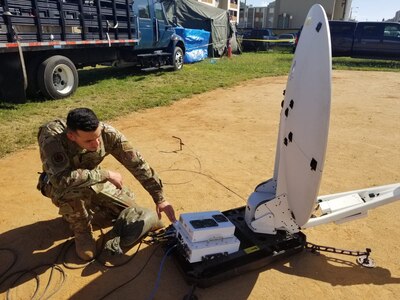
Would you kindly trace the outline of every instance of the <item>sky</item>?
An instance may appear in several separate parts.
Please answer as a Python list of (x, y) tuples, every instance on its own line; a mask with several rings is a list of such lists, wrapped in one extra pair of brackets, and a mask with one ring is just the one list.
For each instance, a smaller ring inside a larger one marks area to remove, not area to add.
[[(352, 0), (352, 17), (359, 21), (382, 21), (382, 19), (389, 19), (394, 17), (396, 12), (400, 10), (400, 0)], [(274, 1), (264, 0), (247, 0), (247, 5), (260, 6), (265, 6)], [(245, 0), (240, 0), (243, 2)]]

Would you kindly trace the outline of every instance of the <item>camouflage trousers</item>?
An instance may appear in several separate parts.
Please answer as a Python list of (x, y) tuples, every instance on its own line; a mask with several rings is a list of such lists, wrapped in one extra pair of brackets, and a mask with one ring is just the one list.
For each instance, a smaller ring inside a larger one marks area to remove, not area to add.
[(134, 200), (134, 194), (127, 188), (118, 189), (112, 184), (108, 182), (104, 182), (88, 187), (71, 190), (64, 194), (60, 199), (56, 199), (50, 196), (53, 202), (59, 209), (59, 214), (69, 223), (71, 230), (75, 233), (85, 232), (91, 229), (91, 221), (94, 214), (101, 214), (108, 219), (112, 220), (117, 218), (122, 210), (128, 207), (137, 206)]

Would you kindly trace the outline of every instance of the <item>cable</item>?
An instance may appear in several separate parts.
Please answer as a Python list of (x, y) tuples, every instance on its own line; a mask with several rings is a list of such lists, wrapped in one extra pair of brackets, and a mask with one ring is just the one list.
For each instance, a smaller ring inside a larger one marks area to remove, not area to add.
[[(41, 265), (29, 270), (24, 270), (12, 273), (7, 276), (0, 281), (0, 285), (13, 276), (17, 274), (22, 273), (13, 282), (11, 286), (7, 291), (7, 299), (9, 299), (9, 293), (16, 282), (26, 274), (32, 274), (35, 276), (36, 284), (36, 289), (31, 299), (33, 299), (38, 293), (40, 281), (39, 276), (34, 270), (46, 266), (51, 266), (51, 270), (49, 278), (43, 293), (38, 299), (48, 299), (60, 290), (65, 281), (66, 275), (63, 269), (59, 266), (55, 264), (61, 256), (63, 266), (68, 269), (78, 269), (83, 268), (92, 263), (97, 262), (107, 268), (119, 267), (128, 263), (137, 255), (143, 242), (147, 242), (142, 238), (134, 254), (125, 262), (118, 265), (107, 265), (104, 261), (100, 261), (99, 257), (102, 251), (91, 261), (79, 266), (72, 266), (66, 262), (65, 256), (70, 248), (74, 243), (73, 238), (65, 241), (60, 252), (57, 257), (54, 264), (47, 264)], [(152, 239), (151, 244), (157, 244), (157, 245), (140, 270), (130, 279), (124, 283), (118, 286), (99, 299), (104, 299), (116, 291), (137, 278), (143, 271), (155, 253), (161, 243), (169, 240), (169, 238), (175, 235), (167, 230), (161, 233), (148, 234)], [(212, 180), (243, 200), (247, 200), (246, 199), (221, 182), (209, 175), (201, 172), (201, 161), (196, 155), (188, 155), (195, 158), (198, 163), (199, 171), (190, 170), (175, 168), (177, 169), (169, 169), (162, 171), (164, 172), (168, 171), (187, 172), (204, 176)], [(151, 293), (149, 299), (153, 299), (159, 287), (162, 272), (166, 259), (175, 248), (177, 245), (175, 244), (167, 250), (160, 264), (160, 266), (155, 284)], [(61, 272), (61, 281), (58, 287), (51, 294), (44, 298), (53, 277), (54, 270)], [(9, 267), (0, 275), (0, 278), (8, 272), (15, 264), (17, 260), (17, 255), (12, 249), (0, 248), (0, 251), (9, 251), (13, 256), (13, 261)], [(100, 227), (102, 244), (101, 249), (103, 249), (104, 243), (104, 233)]]
[(99, 299), (100, 300), (104, 299), (113, 293), (117, 290), (126, 285), (137, 278), (143, 271), (148, 264), (153, 255), (155, 254), (156, 250), (158, 250), (158, 246), (157, 245), (146, 261), (140, 270), (130, 279), (129, 280), (113, 289), (109, 292)]
[[(66, 277), (65, 271), (61, 267), (56, 264), (60, 257), (64, 257), (66, 253), (73, 243), (73, 239), (67, 239), (63, 244), (61, 249), (56, 258), (52, 264), (42, 264), (30, 269), (26, 270), (22, 270), (11, 273), (6, 276), (0, 281), (0, 285), (13, 277), (13, 276), (18, 275), (11, 283), (7, 289), (6, 295), (6, 299), (11, 299), (10, 291), (11, 291), (22, 277), (30, 273), (34, 278), (36, 282), (35, 290), (31, 298), (32, 300), (36, 297), (39, 290), (40, 284), (41, 284), (39, 274), (37, 271), (38, 269), (46, 267), (50, 267), (50, 274), (43, 292), (41, 296), (38, 297), (38, 299), (49, 299), (60, 290), (65, 281)], [(55, 269), (61, 274), (61, 281), (55, 289), (51, 294), (46, 296), (48, 290), (53, 279)], [(6, 271), (1, 274), (0, 278), (7, 273), (15, 264), (17, 260), (17, 256), (14, 250), (10, 249), (2, 248), (0, 250), (5, 250), (10, 252), (13, 254), (14, 260), (10, 267), (8, 267)]]
[[(4, 248), (0, 248), (0, 251), (9, 251), (13, 256), (13, 260), (11, 264), (0, 276), (1, 279), (0, 286), (5, 282), (14, 276), (18, 275), (11, 283), (7, 289), (6, 296), (7, 300), (11, 299), (11, 291), (19, 280), (24, 276), (30, 273), (37, 283), (33, 294), (30, 299), (49, 299), (60, 290), (66, 279), (66, 272), (58, 265), (56, 265), (57, 261), (61, 258), (63, 266), (68, 269), (80, 269), (85, 267), (92, 263), (96, 262), (107, 268), (112, 268), (119, 267), (128, 263), (137, 255), (144, 241), (145, 236), (141, 239), (135, 252), (127, 261), (117, 265), (109, 265), (99, 259), (99, 257), (102, 251), (100, 251), (96, 257), (91, 261), (79, 266), (72, 266), (66, 262), (66, 255), (71, 247), (74, 243), (74, 239), (69, 239), (64, 242), (53, 264), (42, 264), (31, 269), (27, 270), (20, 270), (4, 276), (15, 264), (17, 260), (17, 253), (12, 249)], [(49, 278), (42, 294), (38, 298), (37, 296), (41, 282), (37, 270), (44, 267), (51, 267)], [(61, 280), (57, 287), (47, 297), (46, 294), (51, 284), (55, 269), (61, 274)], [(102, 298), (103, 299), (111, 294), (116, 290), (127, 284), (139, 276), (147, 265), (150, 259), (154, 254), (158, 247), (155, 248), (144, 265), (134, 277), (111, 291)], [(105, 234), (100, 227), (101, 235), (101, 248), (102, 250), (104, 246)], [(157, 235), (161, 235), (159, 232)]]
[(62, 252), (62, 263), (65, 268), (74, 270), (75, 269), (81, 269), (95, 262), (97, 262), (105, 267), (109, 268), (118, 267), (126, 264), (132, 260), (135, 255), (136, 255), (140, 248), (142, 243), (142, 239), (140, 242), (137, 250), (136, 251), (127, 261), (117, 265), (109, 265), (99, 259), (99, 258), (102, 253), (104, 249), (105, 241), (105, 237), (106, 235), (101, 227), (102, 226), (100, 226), (96, 224), (92, 224), (98, 226), (100, 231), (101, 243), (100, 250), (92, 260), (85, 263), (86, 264), (78, 265), (72, 265), (66, 261), (66, 255), (71, 247), (73, 244), (74, 246), (74, 240), (70, 240), (66, 242), (70, 242), (63, 248), (67, 248)]
[(206, 177), (212, 180), (220, 185), (243, 200), (246, 201), (246, 199), (242, 196), (237, 193), (221, 182), (214, 178), (212, 176), (199, 171), (188, 170), (182, 169), (170, 169), (168, 170), (164, 170), (164, 172), (169, 171), (173, 171), (188, 172), (198, 174)]
[[(174, 136), (172, 137), (180, 140), (180, 147), (181, 147), (179, 151), (182, 151), (182, 145), (185, 145), (185, 148), (188, 148), (193, 154), (193, 155), (180, 152), (179, 154), (181, 154), (193, 157), (197, 162), (199, 167), (197, 171), (184, 169), (177, 168), (173, 169), (168, 169), (160, 171), (159, 173), (172, 171), (185, 172), (192, 173), (204, 176), (212, 180), (243, 200), (246, 201), (246, 199), (242, 196), (237, 193), (227, 186), (210, 175), (207, 174), (202, 172), (202, 166), (201, 161), (196, 154), (192, 149), (182, 142), (181, 138)], [(187, 181), (178, 183), (174, 183), (162, 182), (166, 185), (168, 184), (171, 185), (175, 185), (186, 184), (192, 181), (193, 180), (189, 180)], [(172, 153), (177, 153), (177, 151), (173, 151)], [(175, 162), (171, 165), (172, 167), (175, 163)]]
[[(59, 291), (64, 283), (65, 279), (66, 279), (66, 275), (64, 271), (61, 267), (57, 265), (53, 265), (51, 269), (51, 271), (48, 282), (43, 292), (43, 296), (38, 299), (49, 299)], [(52, 279), (54, 270), (56, 270), (60, 272), (61, 276), (61, 281), (57, 288), (49, 295), (45, 298), (41, 298), (45, 295), (50, 285), (51, 279)]]
[(40, 282), (39, 277), (37, 273), (31, 270), (27, 270), (29, 271), (23, 271), (12, 274), (15, 275), (13, 274), (23, 273), (15, 279), (12, 283), (10, 288), (8, 290), (7, 288), (6, 296), (6, 300), (10, 300), (10, 293), (12, 288), (16, 282), (26, 274), (32, 273), (35, 277), (36, 285), (34, 293), (32, 297), (30, 298), (32, 299), (35, 297), (39, 289), (39, 286)]
[[(171, 225), (168, 229), (161, 230), (158, 232), (150, 232), (145, 236), (141, 240), (137, 249), (134, 255), (126, 262), (118, 266), (125, 264), (131, 260), (138, 253), (140, 248), (143, 243), (147, 243), (145, 239), (146, 237), (150, 237), (155, 242), (150, 244), (156, 246), (140, 270), (132, 278), (105, 294), (100, 300), (104, 299), (109, 296), (117, 290), (121, 288), (136, 279), (143, 271), (148, 264), (150, 260), (153, 256), (158, 248), (161, 244), (161, 242), (167, 241), (173, 231), (173, 227)], [(164, 257), (168, 255), (176, 245), (175, 245), (169, 249)], [(161, 267), (159, 273), (160, 274), (158, 277), (160, 277), (161, 273), (162, 267)], [(163, 265), (165, 259), (163, 259), (161, 266)]]
[[(37, 294), (39, 290), (40, 282), (40, 278), (38, 274), (37, 270), (44, 267), (51, 267), (51, 270), (48, 281), (44, 290), (42, 294), (38, 299), (48, 299), (60, 290), (65, 280), (66, 276), (65, 272), (60, 266), (53, 264), (43, 264), (28, 270), (24, 270), (18, 271), (8, 275), (2, 282), (4, 282), (8, 279), (15, 275), (20, 274), (10, 285), (11, 286), (7, 289), (6, 296), (6, 300), (11, 299), (10, 293), (16, 283), (24, 276), (28, 274), (32, 274), (34, 276), (36, 283), (35, 291), (31, 297), (33, 300)], [(54, 270), (58, 270), (61, 275), (61, 281), (54, 291), (49, 295), (46, 298), (44, 297), (50, 286), (50, 283), (53, 277)]]
[(128, 260), (122, 263), (115, 265), (110, 265), (105, 262), (100, 260), (98, 256), (96, 260), (96, 261), (104, 266), (104, 267), (109, 268), (114, 268), (122, 266), (130, 262), (138, 253), (144, 241), (141, 239), (135, 252)]
[[(198, 164), (197, 171), (201, 172), (202, 168), (201, 162), (200, 160), (194, 152), (194, 151), (189, 148), (189, 150), (194, 154), (188, 154), (180, 152), (179, 153), (179, 155), (185, 155), (194, 158)], [(187, 181), (175, 183), (171, 182), (165, 182), (165, 181), (162, 183), (169, 185), (180, 185), (189, 183), (193, 180), (187, 180)], [(158, 173), (160, 173), (171, 170), (171, 169), (177, 162), (178, 161), (174, 161), (166, 170), (163, 170)], [(173, 153), (178, 154), (176, 151), (172, 151), (174, 152), (164, 152), (167, 153)], [(185, 145), (182, 143), (181, 141), (181, 145)], [(178, 138), (174, 136), (172, 136), (175, 138)], [(183, 149), (179, 150), (182, 151), (182, 150)]]
[(115, 265), (110, 265), (100, 259), (101, 254), (103, 253), (105, 242), (105, 235), (102, 229), (103, 228), (100, 228), (101, 236), (101, 245), (99, 253), (97, 253), (96, 257), (90, 261), (86, 262), (85, 264), (79, 265), (72, 265), (66, 261), (66, 255), (71, 247), (73, 244), (74, 246), (74, 241), (72, 240), (67, 241), (66, 245), (62, 248), (66, 248), (65, 249), (62, 253), (62, 263), (65, 268), (73, 270), (76, 269), (80, 269), (84, 268), (93, 263), (96, 262), (103, 266), (107, 268), (114, 268), (122, 266), (130, 262), (137, 254), (140, 249), (143, 242), (144, 237), (140, 240), (138, 244), (139, 244), (138, 247), (133, 255), (126, 261), (122, 263)]
[(66, 268), (72, 270), (76, 269), (80, 269), (84, 268), (95, 261), (96, 257), (91, 260), (81, 265), (74, 266), (67, 262), (66, 259), (66, 255), (71, 247), (73, 244), (74, 246), (74, 240), (70, 239), (71, 240), (67, 240), (64, 245), (61, 254), (62, 252), (61, 258), (62, 256), (62, 265)]
[(177, 247), (177, 244), (174, 245), (168, 249), (162, 259), (157, 276), (157, 278), (153, 289), (148, 300), (150, 300), (154, 299), (154, 297), (159, 287), (159, 285), (161, 277), (162, 270), (166, 259), (172, 251), (173, 250)]

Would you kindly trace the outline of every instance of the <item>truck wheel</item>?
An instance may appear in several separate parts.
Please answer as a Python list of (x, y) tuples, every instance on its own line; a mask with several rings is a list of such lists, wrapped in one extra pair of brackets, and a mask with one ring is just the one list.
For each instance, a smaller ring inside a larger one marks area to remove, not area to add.
[(173, 57), (172, 56), (173, 66), (175, 71), (180, 70), (183, 68), (183, 50), (178, 46), (176, 46), (174, 50)]
[(39, 67), (38, 74), (38, 81), (41, 93), (47, 98), (52, 99), (58, 99), (65, 98), (69, 96), (75, 92), (78, 86), (78, 74), (74, 64), (73, 64), (71, 60), (66, 57), (57, 55), (50, 57), (41, 63)]

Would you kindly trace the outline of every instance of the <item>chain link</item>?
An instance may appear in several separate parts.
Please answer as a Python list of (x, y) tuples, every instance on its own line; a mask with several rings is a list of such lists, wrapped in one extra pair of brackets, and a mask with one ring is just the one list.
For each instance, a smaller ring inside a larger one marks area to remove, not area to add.
[(305, 248), (311, 250), (312, 253), (319, 251), (328, 252), (346, 255), (355, 256), (360, 256), (364, 255), (369, 256), (371, 252), (371, 248), (366, 248), (366, 251), (362, 252), (363, 251), (346, 250), (342, 249), (338, 249), (333, 247), (317, 245), (309, 242), (307, 242), (305, 246)]

